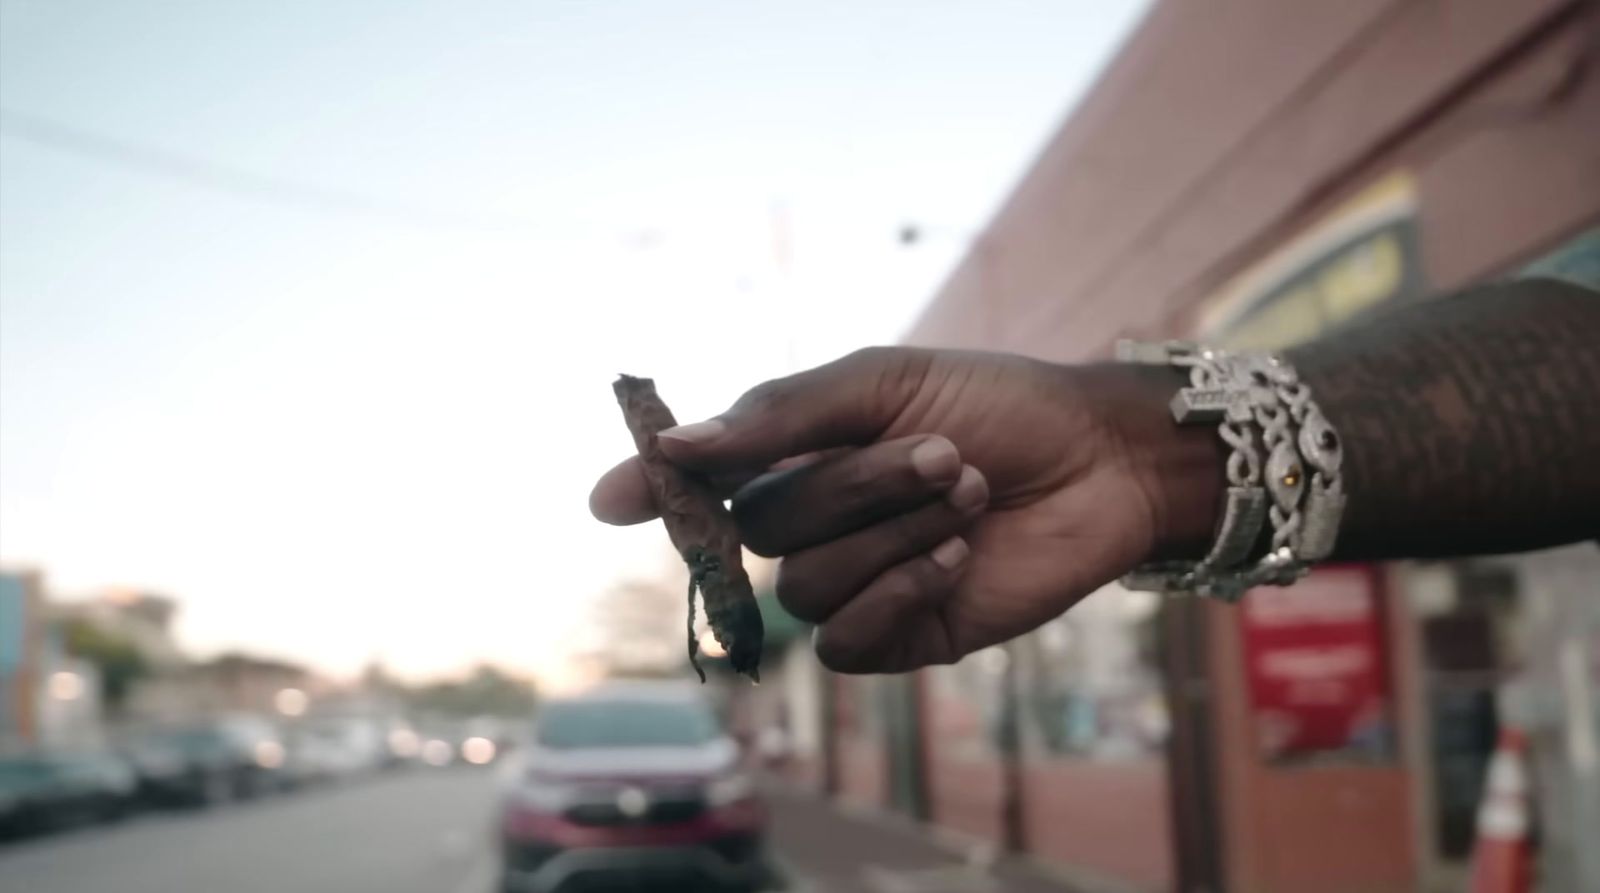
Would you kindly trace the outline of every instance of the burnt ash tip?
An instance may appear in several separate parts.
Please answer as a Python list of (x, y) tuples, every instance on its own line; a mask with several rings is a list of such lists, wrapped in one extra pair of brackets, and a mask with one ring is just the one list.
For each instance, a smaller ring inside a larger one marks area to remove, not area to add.
[(730, 664), (735, 671), (745, 675), (755, 682), (759, 682), (760, 649), (741, 649), (730, 655)]

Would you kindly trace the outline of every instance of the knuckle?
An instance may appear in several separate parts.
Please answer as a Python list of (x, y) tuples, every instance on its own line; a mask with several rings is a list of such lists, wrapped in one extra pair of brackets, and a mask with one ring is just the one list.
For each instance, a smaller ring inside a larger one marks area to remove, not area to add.
[(883, 553), (899, 559), (921, 550), (924, 541), (927, 537), (923, 530), (924, 525), (918, 523), (918, 514), (899, 518), (883, 526), (881, 536)]
[(862, 451), (839, 460), (837, 471), (837, 505), (852, 511), (869, 507), (882, 492), (887, 478), (870, 458), (870, 451)]
[(877, 376), (877, 400), (883, 407), (903, 407), (925, 380), (931, 368), (931, 354), (923, 350), (901, 347), (868, 348), (874, 352), (869, 359)]
[(902, 349), (880, 345), (874, 345), (855, 349), (845, 357), (845, 363), (855, 367), (882, 367), (893, 363), (895, 357)]
[(930, 599), (942, 588), (944, 582), (941, 570), (929, 560), (916, 560), (893, 568), (879, 577), (873, 588), (878, 597), (891, 601), (897, 605), (909, 607)]
[(903, 566), (911, 581), (910, 586), (916, 595), (923, 597), (939, 594), (949, 589), (953, 582), (954, 576), (951, 570), (941, 565), (930, 555), (924, 555)]
[(903, 408), (929, 371), (929, 354), (925, 351), (906, 347), (870, 346), (855, 350), (840, 361), (841, 368), (867, 386), (864, 394), (879, 412), (894, 414)]
[(744, 414), (765, 415), (780, 411), (789, 400), (793, 390), (786, 385), (785, 379), (773, 379), (761, 383), (752, 388), (737, 400), (733, 408), (733, 413)]
[(960, 530), (962, 526), (962, 519), (943, 504), (935, 504), (884, 525), (882, 533), (884, 540), (883, 550), (901, 559), (918, 554), (932, 547)]
[(836, 511), (852, 515), (866, 514), (877, 516), (880, 510), (923, 495), (928, 486), (910, 461), (911, 450), (905, 443), (884, 443), (854, 451), (833, 460), (828, 474), (827, 488)]

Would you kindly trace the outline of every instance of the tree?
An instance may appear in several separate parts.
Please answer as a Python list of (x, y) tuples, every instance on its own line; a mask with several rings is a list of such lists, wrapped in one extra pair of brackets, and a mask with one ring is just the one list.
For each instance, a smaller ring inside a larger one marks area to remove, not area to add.
[(407, 699), (414, 708), (430, 713), (454, 716), (496, 715), (521, 717), (530, 714), (537, 704), (537, 691), (531, 683), (507, 673), (489, 664), (481, 664), (466, 680), (433, 682), (410, 689)]
[(89, 662), (97, 668), (100, 681), (102, 703), (112, 711), (120, 710), (126, 701), (134, 683), (150, 674), (149, 663), (131, 639), (107, 630), (84, 618), (69, 618), (63, 622), (61, 631), (65, 649), (69, 654)]

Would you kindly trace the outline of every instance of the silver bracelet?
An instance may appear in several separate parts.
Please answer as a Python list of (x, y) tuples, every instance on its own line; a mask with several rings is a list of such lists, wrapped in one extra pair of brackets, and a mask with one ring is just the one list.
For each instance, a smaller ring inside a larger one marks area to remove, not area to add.
[[(1201, 561), (1157, 563), (1139, 567), (1121, 580), (1126, 588), (1159, 591), (1189, 591), (1233, 602), (1252, 586), (1291, 584), (1332, 552), (1345, 502), (1340, 473), (1341, 442), (1291, 365), (1278, 356), (1257, 352), (1229, 352), (1178, 341), (1149, 344), (1119, 342), (1117, 354), (1119, 360), (1168, 365), (1188, 370), (1190, 387), (1179, 390), (1170, 406), (1177, 424), (1217, 423), (1219, 435), (1228, 447), (1226, 500), (1212, 547)], [(1272, 528), (1268, 554), (1246, 566), (1250, 551), (1260, 537), (1265, 523)]]

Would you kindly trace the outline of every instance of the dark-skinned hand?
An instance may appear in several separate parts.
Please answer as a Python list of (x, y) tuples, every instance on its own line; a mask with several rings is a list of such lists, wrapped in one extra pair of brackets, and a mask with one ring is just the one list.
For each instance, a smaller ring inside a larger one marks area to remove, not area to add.
[[(758, 385), (717, 418), (661, 432), (660, 447), (671, 460), (718, 483), (728, 495), (745, 544), (757, 554), (780, 558), (777, 597), (793, 616), (817, 624), (815, 647), (824, 665), (843, 672), (897, 672), (950, 661), (1033, 629), (1149, 557), (1202, 547), (1210, 534), (1222, 475), (1214, 435), (1174, 426), (1165, 406), (1177, 383), (1167, 370), (1121, 365), (1065, 366), (999, 354), (874, 347), (806, 372)], [(594, 488), (590, 509), (611, 524), (641, 523), (657, 516), (636, 459), (628, 459), (607, 473)]]

